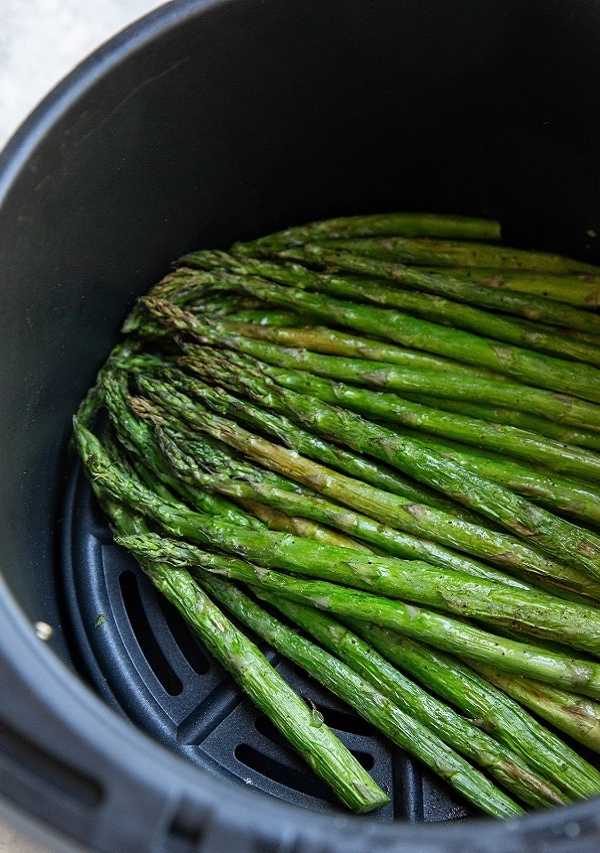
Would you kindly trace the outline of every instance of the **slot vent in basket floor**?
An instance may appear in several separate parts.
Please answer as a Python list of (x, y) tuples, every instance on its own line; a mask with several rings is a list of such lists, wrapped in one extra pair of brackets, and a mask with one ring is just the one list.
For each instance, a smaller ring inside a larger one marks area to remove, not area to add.
[[(308, 808), (334, 813), (341, 809), (323, 783), (316, 779), (261, 711), (249, 701), (191, 633), (180, 614), (159, 596), (132, 557), (115, 545), (78, 465), (70, 477), (63, 517), (62, 554), (63, 585), (76, 651), (84, 675), (103, 698), (152, 736), (201, 767), (228, 780), (253, 787), (278, 798)], [(319, 712), (393, 800), (376, 814), (378, 820), (439, 821), (470, 816), (468, 808), (440, 781), (391, 744), (337, 698), (263, 644), (262, 649), (284, 677)]]

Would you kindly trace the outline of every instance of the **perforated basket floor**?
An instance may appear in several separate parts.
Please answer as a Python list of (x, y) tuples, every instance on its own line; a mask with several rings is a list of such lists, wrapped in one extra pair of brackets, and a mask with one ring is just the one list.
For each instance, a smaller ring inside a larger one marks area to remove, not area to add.
[[(285, 742), (266, 717), (241, 692), (220, 665), (211, 658), (177, 613), (154, 589), (133, 558), (115, 544), (79, 465), (74, 466), (69, 478), (62, 524), (62, 581), (76, 658), (83, 675), (104, 699), (150, 735), (204, 769), (236, 784), (249, 785), (277, 798), (318, 811), (334, 812), (340, 809), (332, 794)], [(264, 644), (260, 646), (285, 679), (320, 711), (327, 722), (392, 798), (390, 804), (375, 815), (379, 820), (437, 821), (465, 818), (473, 813), (448, 787), (384, 738), (342, 702)]]

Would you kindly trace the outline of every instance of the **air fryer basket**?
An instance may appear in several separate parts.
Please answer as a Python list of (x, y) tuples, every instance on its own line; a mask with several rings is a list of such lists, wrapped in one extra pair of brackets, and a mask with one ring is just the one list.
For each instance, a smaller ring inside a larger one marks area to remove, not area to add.
[[(600, 262), (600, 7), (596, 0), (515, 2), (419, 0), (328, 0), (291, 4), (281, 0), (175, 0), (126, 31), (82, 64), (31, 117), (0, 158), (0, 243), (2, 310), (0, 321), (0, 492), (2, 527), (0, 542), (0, 792), (6, 804), (44, 825), (57, 846), (62, 836), (95, 851), (186, 853), (192, 851), (463, 853), (597, 850), (600, 845), (600, 812), (597, 800), (505, 822), (477, 819), (456, 797), (290, 665), (268, 652), (281, 671), (311, 700), (394, 798), (377, 816), (359, 818), (343, 813), (193, 639), (172, 610), (158, 599), (130, 558), (114, 545), (68, 446), (71, 416), (115, 340), (126, 309), (187, 249), (227, 245), (295, 223), (332, 215), (397, 209), (443, 211), (498, 217), (507, 241)], [(34, 631), (40, 621), (53, 629), (46, 643)]]

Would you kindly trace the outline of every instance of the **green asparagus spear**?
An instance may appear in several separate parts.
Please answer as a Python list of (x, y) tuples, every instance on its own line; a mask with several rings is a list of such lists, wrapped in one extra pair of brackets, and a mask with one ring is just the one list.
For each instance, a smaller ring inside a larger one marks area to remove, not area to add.
[(591, 484), (570, 480), (555, 474), (549, 474), (500, 455), (483, 452), (471, 447), (467, 448), (457, 442), (443, 441), (438, 438), (433, 438), (429, 441), (430, 447), (444, 453), (446, 457), (458, 462), (485, 477), (494, 480), (554, 512), (566, 515), (576, 520), (600, 528), (600, 491), (593, 488)]
[[(334, 469), (396, 495), (405, 497), (416, 503), (423, 503), (455, 516), (489, 526), (487, 520), (471, 512), (457, 503), (444, 497), (437, 491), (382, 465), (367, 457), (354, 454), (300, 428), (289, 419), (281, 415), (275, 416), (271, 413), (255, 406), (246, 399), (240, 399), (219, 388), (212, 387), (181, 371), (169, 370), (160, 374), (159, 378), (168, 384), (161, 386), (167, 395), (169, 386), (207, 405), (211, 410), (244, 423), (262, 433), (272, 436), (280, 443), (310, 458), (321, 462)], [(179, 403), (188, 406), (184, 398), (175, 396), (170, 400), (176, 410)]]
[[(181, 540), (167, 539), (155, 534), (118, 536), (116, 541), (139, 556), (189, 568), (196, 567), (317, 608), (324, 611), (373, 623), (470, 659), (481, 660), (504, 670), (545, 682), (596, 698), (600, 697), (600, 666), (594, 662), (576, 659), (539, 647), (507, 639), (438, 613), (327, 581), (303, 579), (251, 564), (246, 555), (243, 560), (206, 552)], [(354, 561), (365, 556), (345, 548), (339, 548)], [(324, 548), (311, 541), (302, 540), (312, 548)]]
[(600, 453), (600, 433), (575, 429), (561, 423), (550, 421), (544, 418), (511, 408), (494, 406), (465, 400), (454, 400), (446, 398), (410, 393), (406, 397), (421, 404), (446, 411), (496, 423), (508, 425), (554, 439), (559, 442), (587, 448)]
[(517, 753), (538, 773), (549, 780), (570, 797), (595, 797), (600, 789), (600, 773), (576, 752), (538, 722), (516, 702), (481, 677), (471, 668), (450, 655), (387, 629), (346, 617), (344, 622), (392, 663), (454, 706), (477, 726)]
[(210, 652), (226, 669), (243, 690), (266, 715), (317, 775), (324, 780), (346, 806), (359, 813), (371, 812), (389, 803), (390, 798), (372, 779), (350, 752), (324, 723), (315, 724), (313, 710), (290, 688), (255, 645), (223, 615), (186, 571), (152, 561), (143, 561), (143, 567), (155, 586), (168, 601), (173, 604)]
[[(596, 308), (600, 303), (600, 275), (589, 273), (575, 273), (568, 275), (539, 274), (531, 272), (464, 267), (447, 270), (451, 276), (494, 288), (525, 293), (535, 297), (542, 297), (586, 309)], [(424, 268), (424, 272), (435, 273), (443, 273), (442, 269), (438, 267)]]
[(486, 665), (471, 662), (471, 666), (488, 681), (559, 730), (596, 752), (600, 752), (600, 707), (599, 703), (585, 697), (541, 683), (509, 675)]
[[(521, 577), (542, 579), (555, 582), (566, 589), (589, 594), (594, 597), (598, 595), (598, 583), (566, 565), (551, 560), (513, 537), (490, 530), (405, 498), (374, 488), (363, 482), (344, 476), (302, 457), (298, 452), (276, 445), (248, 432), (232, 422), (201, 410), (184, 396), (176, 394), (163, 383), (147, 380), (141, 377), (140, 386), (144, 392), (164, 405), (195, 428), (205, 431), (254, 459), (263, 466), (317, 491), (321, 494), (393, 527), (469, 554), (481, 557)], [(131, 402), (139, 416), (144, 417), (144, 400)]]
[(101, 380), (102, 398), (106, 406), (111, 420), (124, 447), (143, 459), (145, 465), (149, 467), (155, 484), (157, 480), (197, 510), (220, 516), (243, 525), (256, 526), (253, 518), (243, 513), (233, 504), (224, 498), (194, 487), (194, 484), (184, 484), (171, 474), (152, 432), (146, 423), (133, 415), (127, 403), (128, 385), (126, 374), (121, 371), (110, 370), (104, 373)]
[[(486, 813), (498, 817), (524, 813), (519, 806), (459, 755), (424, 722), (405, 712), (400, 706), (348, 665), (312, 642), (302, 637), (266, 612), (246, 595), (220, 578), (205, 575), (200, 580), (213, 597), (226, 607), (241, 621), (283, 655), (304, 669), (310, 675), (354, 708), (366, 720), (444, 779), (470, 802)], [(546, 797), (533, 795), (534, 805), (561, 804), (561, 798), (541, 782), (535, 780)], [(525, 783), (515, 787), (528, 793)]]
[(268, 235), (252, 242), (238, 245), (250, 248), (273, 243), (289, 244), (302, 243), (308, 240), (359, 237), (367, 237), (379, 235), (422, 237), (441, 237), (460, 240), (464, 239), (493, 241), (500, 239), (500, 223), (495, 219), (451, 214), (441, 214), (402, 212), (390, 213), (357, 215), (314, 221), (304, 225), (291, 227), (283, 231)]
[(507, 247), (498, 245), (423, 238), (389, 237), (382, 238), (360, 238), (336, 242), (333, 238), (327, 241), (326, 246), (357, 254), (363, 254), (367, 257), (412, 264), (447, 267), (486, 267), (500, 270), (511, 269), (552, 274), (591, 273), (597, 275), (600, 271), (597, 266), (556, 254)]
[[(381, 298), (393, 287), (421, 291), (420, 302), (412, 303), (408, 294), (397, 293), (395, 298), (407, 300), (406, 305), (419, 305), (424, 301), (424, 294), (429, 294), (430, 309), (434, 310), (437, 299), (443, 298), (443, 304), (452, 299), (455, 304), (445, 306), (452, 315), (461, 316), (459, 303), (473, 304), (481, 308), (514, 316), (513, 323), (519, 316), (527, 329), (526, 320), (565, 330), (576, 330), (586, 334), (600, 330), (600, 319), (589, 312), (537, 296), (533, 297), (512, 291), (498, 291), (485, 286), (468, 283), (444, 270), (429, 272), (419, 267), (411, 267), (371, 260), (340, 250), (330, 250), (325, 244), (277, 251), (275, 262), (264, 258), (242, 257), (224, 252), (206, 251), (192, 253), (186, 257), (191, 268), (210, 270), (223, 269), (244, 276), (256, 276), (298, 288), (351, 298), (352, 292), (362, 301), (370, 296), (376, 302), (378, 292)], [(320, 272), (307, 268), (294, 260), (325, 266), (325, 271)]]
[[(294, 349), (234, 334), (216, 325), (207, 323), (167, 302), (153, 301), (148, 305), (155, 316), (178, 331), (190, 332), (202, 343), (230, 348), (285, 370), (273, 370), (263, 365), (263, 372), (280, 384), (299, 392), (313, 394), (324, 402), (344, 405), (369, 417), (383, 418), (434, 434), (498, 451), (541, 464), (554, 470), (596, 481), (600, 473), (600, 456), (588, 450), (575, 448), (518, 428), (497, 424), (491, 426), (485, 421), (448, 413), (382, 391), (410, 390), (414, 383), (415, 371), (393, 366), (373, 365), (371, 361), (315, 353), (302, 349)], [(200, 358), (203, 350), (190, 344), (183, 349), (193, 359), (195, 352)], [(444, 373), (436, 374), (438, 388), (443, 392), (447, 386)], [(369, 386), (377, 391), (359, 389), (344, 384), (349, 382)], [(431, 383), (427, 383), (427, 373), (423, 383), (431, 393)]]
[[(441, 701), (433, 697), (387, 662), (385, 658), (339, 622), (311, 607), (289, 601), (283, 601), (271, 595), (263, 594), (259, 597), (276, 608), (310, 635), (327, 650), (338, 657), (408, 714), (428, 727), (453, 748), (484, 769), (511, 792), (525, 802), (538, 808), (561, 803), (561, 798), (553, 788), (534, 774), (525, 762)], [(217, 595), (221, 603), (226, 602)]]
[(283, 489), (270, 482), (268, 473), (260, 469), (232, 465), (224, 475), (217, 470), (206, 473), (198, 470), (197, 453), (190, 457), (177, 442), (177, 437), (168, 427), (156, 426), (159, 443), (171, 467), (186, 483), (197, 484), (239, 501), (249, 501), (266, 504), (291, 516), (306, 519), (335, 528), (348, 536), (365, 541), (389, 554), (405, 559), (423, 560), (434, 566), (451, 569), (502, 583), (522, 589), (533, 589), (533, 587), (506, 574), (422, 538), (408, 535), (367, 517), (320, 498)]
[[(494, 396), (483, 401), (523, 407), (549, 418), (559, 418), (575, 425), (594, 428), (600, 427), (599, 407), (592, 404), (596, 398), (600, 401), (600, 371), (586, 365), (574, 365), (570, 362), (500, 343), (460, 330), (452, 329), (393, 310), (336, 299), (290, 287), (273, 284), (258, 278), (211, 273), (205, 275), (213, 281), (215, 287), (242, 289), (268, 301), (308, 313), (322, 321), (343, 325), (367, 335), (375, 335), (391, 341), (496, 371), (528, 384), (526, 392), (521, 385), (506, 398), (505, 387), (512, 384), (474, 378), (460, 377), (459, 383), (470, 383), (482, 393), (489, 394), (488, 384), (494, 390)], [(468, 392), (468, 399), (477, 399), (471, 387)], [(143, 300), (148, 307), (153, 299)], [(518, 406), (522, 396), (527, 398)], [(436, 371), (427, 371), (433, 377)]]
[[(600, 348), (596, 345), (570, 338), (524, 319), (497, 313), (441, 296), (438, 291), (451, 290), (451, 279), (443, 279), (440, 287), (436, 275), (427, 275), (418, 270), (406, 269), (406, 280), (398, 282), (399, 274), (394, 280), (394, 286), (381, 279), (352, 275), (340, 276), (319, 274), (295, 265), (286, 267), (257, 261), (242, 262), (222, 252), (196, 254), (196, 263), (204, 262), (208, 266), (211, 260), (246, 275), (262, 275), (293, 286), (330, 295), (336, 297), (400, 310), (424, 319), (506, 343), (565, 359), (571, 359), (598, 366), (600, 362)], [(565, 306), (555, 302), (553, 314), (548, 308), (546, 313), (565, 321)], [(537, 304), (525, 312), (527, 316), (541, 314), (542, 308)], [(412, 280), (424, 278), (422, 289), (412, 290)], [(470, 295), (476, 290), (473, 284), (462, 288)], [(483, 290), (489, 302), (491, 296)], [(587, 325), (591, 322), (586, 315)]]
[[(376, 456), (481, 513), (555, 558), (594, 578), (600, 578), (600, 538), (535, 505), (503, 486), (468, 471), (443, 455), (430, 450), (426, 442), (399, 435), (352, 412), (320, 402), (316, 397), (269, 385), (255, 373), (237, 367), (236, 378), (253, 399), (269, 408), (280, 411), (318, 433), (332, 435), (359, 453), (366, 452)], [(235, 359), (229, 358), (227, 363), (233, 375)]]

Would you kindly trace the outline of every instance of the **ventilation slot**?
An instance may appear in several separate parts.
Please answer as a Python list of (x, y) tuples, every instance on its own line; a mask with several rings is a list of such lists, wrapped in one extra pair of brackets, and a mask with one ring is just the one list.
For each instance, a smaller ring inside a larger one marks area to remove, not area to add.
[(159, 605), (171, 633), (183, 655), (193, 670), (199, 675), (204, 675), (211, 669), (208, 659), (201, 649), (190, 629), (178, 612), (162, 595), (159, 599)]
[[(341, 712), (333, 711), (329, 708), (324, 708), (315, 704), (316, 710), (323, 714), (325, 724), (340, 731), (345, 731), (352, 734), (365, 735), (360, 726), (363, 722), (361, 718), (356, 718), (352, 715)], [(255, 721), (255, 728), (262, 735), (279, 746), (289, 750), (289, 743), (265, 715), (259, 715)], [(370, 752), (351, 750), (354, 756), (368, 772), (374, 765), (374, 759)], [(348, 727), (334, 725), (333, 719), (340, 718)], [(369, 729), (369, 736), (373, 730), (364, 722), (364, 727)]]
[(340, 804), (328, 787), (321, 780), (310, 774), (301, 772), (266, 755), (247, 744), (239, 744), (235, 750), (235, 758), (251, 770), (277, 783), (300, 792), (336, 805)]
[(124, 571), (119, 578), (120, 590), (131, 627), (141, 650), (156, 677), (166, 692), (172, 696), (177, 696), (182, 692), (183, 684), (170, 665), (157, 642), (155, 635), (148, 620), (135, 575), (132, 571)]

